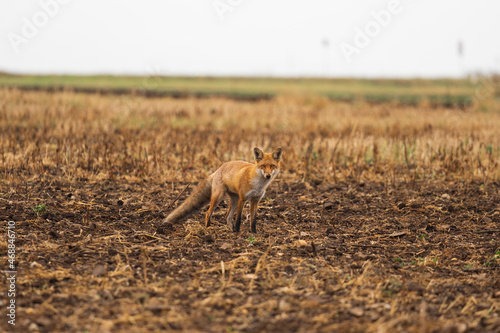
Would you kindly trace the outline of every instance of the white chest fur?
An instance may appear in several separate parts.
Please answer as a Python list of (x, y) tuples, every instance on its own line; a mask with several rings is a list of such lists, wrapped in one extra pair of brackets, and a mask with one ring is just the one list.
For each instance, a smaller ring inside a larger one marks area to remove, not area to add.
[(259, 199), (263, 197), (265, 193), (265, 191), (271, 182), (275, 177), (277, 173), (278, 172), (273, 172), (271, 178), (267, 179), (262, 172), (258, 171), (258, 177), (252, 180), (252, 189), (246, 194), (245, 199), (245, 200), (252, 199)]

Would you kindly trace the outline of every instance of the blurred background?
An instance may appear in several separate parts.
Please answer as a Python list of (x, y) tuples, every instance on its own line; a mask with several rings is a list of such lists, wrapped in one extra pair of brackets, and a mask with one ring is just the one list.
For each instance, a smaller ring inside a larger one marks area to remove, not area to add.
[(337, 1), (319, 0), (311, 1), (217, 0), (173, 1), (147, 0), (140, 3), (131, 0), (89, 1), (63, 0), (31, 0), (27, 1), (3, 1), (0, 5), (1, 36), (0, 45), (0, 71), (19, 74), (82, 74), (208, 76), (321, 77), (403, 78), (459, 78), (475, 73), (498, 73), (500, 69), (500, 44), (494, 36), (500, 30), (500, 2), (492, 0), (477, 1), (383, 0)]

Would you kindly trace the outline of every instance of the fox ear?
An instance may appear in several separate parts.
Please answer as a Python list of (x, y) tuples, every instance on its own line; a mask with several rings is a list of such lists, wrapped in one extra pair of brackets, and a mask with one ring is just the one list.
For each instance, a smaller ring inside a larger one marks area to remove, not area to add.
[(280, 161), (281, 159), (282, 154), (282, 150), (281, 148), (277, 148), (277, 149), (273, 151), (272, 156), (275, 161)]
[(254, 156), (256, 161), (259, 161), (263, 159), (264, 155), (263, 151), (260, 149), (256, 147), (254, 149)]

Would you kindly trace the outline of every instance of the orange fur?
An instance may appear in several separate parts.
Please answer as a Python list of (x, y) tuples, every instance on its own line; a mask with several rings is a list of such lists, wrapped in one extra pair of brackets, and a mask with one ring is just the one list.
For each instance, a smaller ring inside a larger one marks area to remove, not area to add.
[[(214, 210), (226, 194), (229, 198), (229, 209), (226, 215), (228, 226), (237, 233), (240, 229), (242, 211), (246, 202), (250, 200), (251, 231), (256, 233), (256, 213), (258, 204), (264, 195), (266, 189), (279, 172), (282, 151), (280, 147), (271, 153), (263, 153), (259, 148), (254, 148), (255, 164), (242, 161), (233, 161), (225, 163), (217, 170), (206, 179), (199, 184), (197, 188), (190, 197), (167, 217), (163, 222), (175, 222), (209, 203), (210, 206), (206, 214), (205, 223), (207, 228), (210, 224), (211, 216)], [(234, 212), (237, 220), (233, 223)]]

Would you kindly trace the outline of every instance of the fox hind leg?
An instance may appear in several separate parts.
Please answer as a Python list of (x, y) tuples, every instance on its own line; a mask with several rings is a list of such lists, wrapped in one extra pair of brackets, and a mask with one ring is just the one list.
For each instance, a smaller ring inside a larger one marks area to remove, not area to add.
[(239, 232), (240, 230), (240, 226), (241, 222), (242, 212), (245, 202), (245, 200), (239, 197), (236, 212), (236, 222), (234, 226), (233, 227), (233, 231), (235, 232)]
[(223, 195), (224, 194), (219, 191), (217, 192), (213, 191), (210, 203), (210, 206), (206, 214), (205, 222), (205, 226), (208, 227), (209, 227), (212, 214), (214, 210), (218, 205), (222, 199)]
[(256, 228), (256, 214), (259, 202), (260, 202), (260, 199), (256, 200), (252, 200), (250, 206), (250, 211), (251, 229), (252, 233), (257, 233)]
[(234, 225), (233, 227), (234, 213), (237, 207), (239, 197), (235, 194), (229, 194), (229, 207), (228, 211), (226, 215), (227, 223), (231, 231), (232, 229), (233, 231)]

